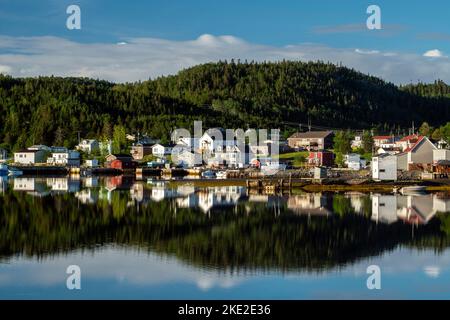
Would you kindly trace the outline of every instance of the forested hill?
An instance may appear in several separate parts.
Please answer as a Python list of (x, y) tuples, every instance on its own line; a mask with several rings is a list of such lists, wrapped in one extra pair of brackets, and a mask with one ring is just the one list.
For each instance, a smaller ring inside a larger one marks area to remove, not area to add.
[(14, 78), (0, 75), (0, 143), (9, 148), (14, 149), (35, 143), (72, 146), (76, 143), (78, 132), (84, 137), (111, 137), (115, 125), (123, 125), (128, 132), (145, 132), (155, 137), (167, 136), (174, 127), (191, 127), (194, 119), (203, 120), (206, 126), (221, 126), (227, 128), (249, 127), (289, 129), (289, 123), (305, 122), (336, 128), (366, 128), (376, 126), (383, 128), (409, 126), (413, 120), (418, 124), (426, 120), (432, 125), (441, 125), (450, 118), (450, 102), (448, 86), (441, 82), (435, 84), (399, 87), (381, 80), (344, 67), (322, 63), (281, 62), (277, 63), (237, 63), (233, 61), (204, 64), (184, 70), (176, 75), (132, 84), (115, 84), (104, 81), (80, 78), (41, 77), (37, 78)]

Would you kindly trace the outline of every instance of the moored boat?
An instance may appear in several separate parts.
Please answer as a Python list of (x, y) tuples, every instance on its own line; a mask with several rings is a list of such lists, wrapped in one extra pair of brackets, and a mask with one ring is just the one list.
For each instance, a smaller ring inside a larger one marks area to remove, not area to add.
[(216, 173), (216, 178), (219, 179), (226, 179), (227, 177), (227, 172), (225, 171), (220, 171)]
[(6, 164), (0, 164), (0, 176), (4, 176), (8, 175), (9, 168), (8, 167)]
[(403, 194), (421, 194), (426, 193), (426, 186), (421, 186), (417, 185), (415, 186), (410, 186), (404, 187), (399, 191)]
[(207, 171), (203, 171), (201, 175), (204, 178), (212, 178), (216, 177), (216, 175), (214, 171), (210, 170), (205, 170)]
[(13, 167), (9, 167), (8, 170), (8, 175), (11, 176), (19, 176), (23, 175), (23, 171), (17, 168)]

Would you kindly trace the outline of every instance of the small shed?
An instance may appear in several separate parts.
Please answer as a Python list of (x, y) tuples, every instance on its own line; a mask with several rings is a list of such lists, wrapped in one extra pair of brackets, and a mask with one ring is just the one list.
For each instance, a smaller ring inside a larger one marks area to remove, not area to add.
[(314, 170), (314, 179), (323, 179), (327, 178), (327, 172), (328, 172), (327, 168), (323, 167), (315, 167)]

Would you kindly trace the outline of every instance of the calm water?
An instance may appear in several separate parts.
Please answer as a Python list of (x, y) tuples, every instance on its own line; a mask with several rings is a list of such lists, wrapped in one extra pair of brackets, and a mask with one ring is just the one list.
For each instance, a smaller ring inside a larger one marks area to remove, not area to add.
[[(450, 195), (445, 193), (409, 195), (346, 193), (302, 193), (298, 191), (281, 196), (253, 194), (240, 186), (197, 188), (187, 183), (166, 183), (155, 181), (138, 181), (124, 177), (76, 179), (58, 178), (20, 178), (6, 180), (0, 177), (0, 299), (61, 298), (66, 299), (107, 298), (160, 299), (399, 299), (450, 299)], [(81, 290), (67, 290), (66, 285), (66, 267), (77, 264), (81, 269)], [(366, 267), (374, 264), (381, 267), (381, 290), (368, 290)]]

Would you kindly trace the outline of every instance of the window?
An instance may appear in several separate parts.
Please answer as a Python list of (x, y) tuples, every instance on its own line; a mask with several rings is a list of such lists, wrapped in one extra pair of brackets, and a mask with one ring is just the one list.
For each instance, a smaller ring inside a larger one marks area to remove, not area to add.
[(380, 169), (380, 173), (384, 173), (385, 171), (385, 169)]

